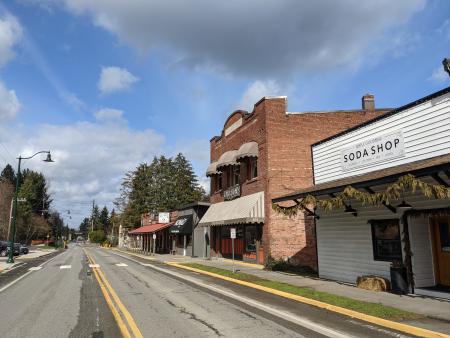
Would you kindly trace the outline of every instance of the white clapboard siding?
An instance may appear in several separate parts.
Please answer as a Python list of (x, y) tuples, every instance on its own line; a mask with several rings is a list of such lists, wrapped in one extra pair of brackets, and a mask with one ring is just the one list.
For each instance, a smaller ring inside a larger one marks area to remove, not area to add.
[[(450, 92), (443, 95), (362, 127), (320, 144), (313, 146), (314, 177), (317, 184), (352, 176), (361, 175), (373, 171), (408, 163), (450, 153)], [(392, 133), (398, 131), (402, 131), (404, 139), (405, 156), (366, 165), (361, 167), (343, 171), (341, 165), (341, 150), (365, 140), (379, 136)]]
[[(358, 276), (375, 275), (390, 279), (390, 262), (374, 261), (373, 256), (372, 237), (370, 225), (367, 220), (376, 219), (385, 219), (400, 218), (401, 214), (393, 213), (383, 206), (378, 207), (362, 206), (356, 202), (351, 202), (352, 206), (359, 212), (357, 217), (344, 213), (340, 210), (329, 212), (317, 211), (321, 218), (316, 220), (317, 230), (317, 244), (319, 273), (320, 277), (352, 283), (355, 283)], [(431, 240), (427, 218), (417, 218), (409, 217), (409, 223), (411, 247), (413, 255), (413, 271), (417, 287), (434, 285), (434, 275), (432, 263), (432, 257), (430, 244)], [(405, 194), (404, 199), (416, 209), (427, 209), (448, 207), (450, 202), (446, 200), (429, 199), (420, 194)], [(393, 207), (402, 201), (391, 201)], [(381, 190), (385, 187), (378, 187), (373, 190)]]
[(409, 224), (411, 245), (411, 249), (413, 253), (412, 263), (414, 274), (415, 287), (427, 287), (435, 285), (434, 266), (432, 251), (430, 228), (428, 217), (418, 217), (409, 219)]

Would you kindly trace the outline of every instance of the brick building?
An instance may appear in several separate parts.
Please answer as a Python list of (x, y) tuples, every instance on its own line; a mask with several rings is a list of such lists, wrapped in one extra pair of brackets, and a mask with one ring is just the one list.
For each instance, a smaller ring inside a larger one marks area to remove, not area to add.
[(375, 109), (373, 95), (365, 95), (362, 99), (362, 109), (356, 110), (318, 112), (287, 112), (287, 97), (265, 97), (256, 103), (251, 113), (239, 110), (232, 113), (225, 122), (221, 135), (213, 137), (210, 141), (210, 164), (206, 173), (211, 179), (211, 206), (199, 224), (211, 227), (210, 238), (211, 256), (227, 257), (231, 255), (230, 228), (236, 228), (235, 252), (236, 258), (246, 261), (263, 263), (269, 255), (275, 258), (289, 259), (294, 264), (317, 267), (316, 243), (314, 219), (304, 214), (290, 219), (273, 211), (271, 205), (272, 198), (313, 185), (311, 153), (311, 144), (354, 126), (384, 114), (390, 109)]

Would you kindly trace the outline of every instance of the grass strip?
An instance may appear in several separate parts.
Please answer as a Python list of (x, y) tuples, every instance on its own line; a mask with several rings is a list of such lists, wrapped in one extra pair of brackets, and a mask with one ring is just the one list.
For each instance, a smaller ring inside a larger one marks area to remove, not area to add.
[(229, 270), (218, 268), (196, 263), (183, 263), (182, 265), (228, 277), (252, 283), (273, 289), (316, 300), (329, 304), (352, 310), (377, 317), (396, 321), (409, 320), (423, 318), (423, 316), (418, 314), (387, 306), (381, 304), (362, 301), (321, 291), (317, 291), (308, 287), (301, 287), (285, 283), (264, 279), (253, 275), (240, 272), (233, 272)]

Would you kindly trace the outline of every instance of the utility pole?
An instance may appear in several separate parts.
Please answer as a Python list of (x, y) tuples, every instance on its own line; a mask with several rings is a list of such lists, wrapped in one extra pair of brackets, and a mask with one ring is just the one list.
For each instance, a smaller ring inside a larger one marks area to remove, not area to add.
[(94, 219), (93, 215), (94, 216), (95, 200), (93, 200), (92, 206), (91, 221), (91, 232), (94, 231)]

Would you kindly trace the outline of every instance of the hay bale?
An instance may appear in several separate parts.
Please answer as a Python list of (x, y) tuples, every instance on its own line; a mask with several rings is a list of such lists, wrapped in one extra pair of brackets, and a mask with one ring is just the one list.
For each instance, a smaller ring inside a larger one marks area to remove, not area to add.
[(376, 276), (361, 276), (357, 278), (356, 284), (358, 288), (374, 291), (388, 291), (390, 288), (389, 280), (386, 279), (382, 277)]

